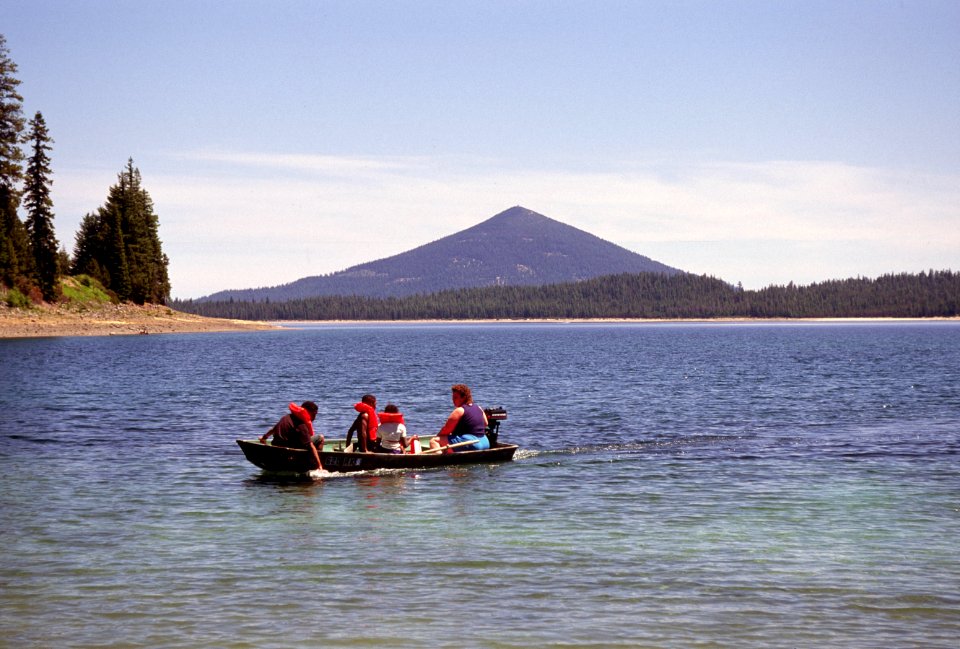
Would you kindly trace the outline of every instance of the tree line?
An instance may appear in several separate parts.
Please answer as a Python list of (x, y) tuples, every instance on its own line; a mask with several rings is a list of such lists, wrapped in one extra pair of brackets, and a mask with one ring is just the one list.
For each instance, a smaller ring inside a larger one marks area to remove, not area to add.
[(400, 298), (375, 298), (359, 296), (325, 296), (285, 301), (212, 301), (174, 300), (171, 305), (179, 310), (204, 316), (253, 320), (340, 320), (519, 319), (552, 318), (563, 319), (618, 318), (664, 319), (893, 317), (903, 318), (960, 316), (960, 273), (933, 270), (916, 274), (888, 274), (875, 279), (861, 278), (828, 281), (804, 286), (772, 286), (758, 290), (746, 290), (706, 275), (645, 273), (612, 275), (583, 281), (540, 286), (497, 286), (446, 291)]
[[(73, 258), (58, 241), (54, 226), (54, 205), (51, 197), (52, 175), (50, 152), (54, 141), (40, 110), (28, 122), (23, 116), (23, 98), (18, 91), (17, 65), (10, 56), (5, 37), (0, 33), (0, 288), (6, 289), (8, 304), (23, 306), (43, 301), (54, 302), (61, 297), (61, 276), (68, 274), (87, 274), (99, 280), (118, 301), (165, 303), (170, 293), (168, 274), (169, 261), (162, 251), (158, 231), (158, 220), (148, 193), (142, 188), (140, 173), (131, 159), (118, 176), (118, 183), (109, 189), (107, 202), (95, 212), (86, 215), (76, 237)], [(21, 205), (26, 213), (25, 221), (18, 216)]]

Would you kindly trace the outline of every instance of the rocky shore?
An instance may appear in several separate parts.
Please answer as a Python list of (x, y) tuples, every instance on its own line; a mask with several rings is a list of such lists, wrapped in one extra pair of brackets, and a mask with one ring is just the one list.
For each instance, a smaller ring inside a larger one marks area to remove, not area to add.
[(237, 331), (274, 329), (278, 327), (267, 323), (203, 317), (179, 312), (162, 305), (143, 305), (106, 303), (93, 305), (41, 305), (26, 309), (15, 309), (0, 304), (0, 338), (16, 338), (78, 336), (134, 335), (149, 334)]

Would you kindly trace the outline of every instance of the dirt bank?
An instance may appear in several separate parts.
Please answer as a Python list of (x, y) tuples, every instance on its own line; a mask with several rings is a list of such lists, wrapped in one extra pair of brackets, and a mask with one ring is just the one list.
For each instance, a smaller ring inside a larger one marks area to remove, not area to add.
[(13, 309), (0, 304), (0, 338), (17, 338), (67, 336), (91, 336), (236, 331), (275, 329), (275, 326), (266, 323), (201, 317), (172, 310), (168, 307), (158, 305), (101, 304), (91, 306), (65, 305), (43, 305), (28, 309)]

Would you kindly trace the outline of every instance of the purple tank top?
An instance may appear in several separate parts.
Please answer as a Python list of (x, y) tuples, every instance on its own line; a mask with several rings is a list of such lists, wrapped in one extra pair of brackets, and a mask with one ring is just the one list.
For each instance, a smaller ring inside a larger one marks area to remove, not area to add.
[(454, 436), (459, 436), (467, 434), (482, 437), (486, 431), (486, 426), (484, 422), (484, 415), (482, 409), (475, 404), (463, 405), (464, 414), (459, 420), (452, 434)]

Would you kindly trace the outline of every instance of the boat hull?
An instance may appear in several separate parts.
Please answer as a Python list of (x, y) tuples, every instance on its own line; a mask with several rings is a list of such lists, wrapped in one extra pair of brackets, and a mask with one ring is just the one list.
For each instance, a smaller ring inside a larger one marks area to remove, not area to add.
[[(511, 460), (519, 447), (513, 444), (497, 443), (492, 448), (478, 451), (464, 451), (452, 453), (414, 454), (363, 453), (326, 450), (319, 453), (324, 470), (332, 472), (352, 472), (388, 469), (427, 469), (446, 466), (502, 462)], [(305, 449), (294, 449), (266, 444), (253, 440), (236, 440), (248, 461), (267, 472), (304, 474), (316, 468), (312, 453)]]

